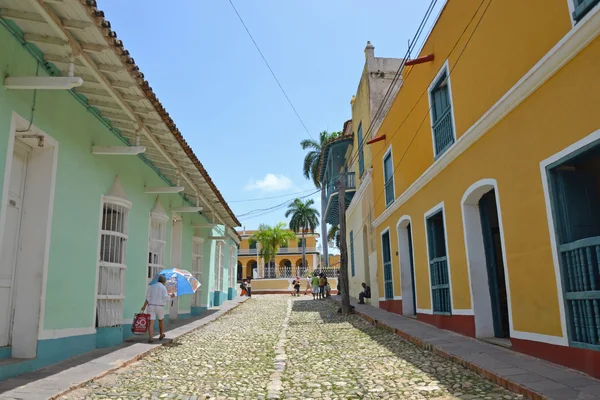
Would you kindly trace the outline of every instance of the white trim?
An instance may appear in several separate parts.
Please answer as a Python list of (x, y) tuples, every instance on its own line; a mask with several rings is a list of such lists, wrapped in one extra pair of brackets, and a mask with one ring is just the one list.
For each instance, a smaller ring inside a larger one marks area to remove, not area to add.
[[(548, 225), (556, 283), (562, 332), (562, 338), (565, 344), (563, 345), (568, 345), (568, 339), (567, 326), (562, 286), (562, 278), (560, 272), (560, 266), (558, 250), (558, 245), (556, 241), (555, 223), (552, 211), (552, 204), (549, 189), (548, 181), (547, 166), (558, 161), (572, 153), (596, 141), (600, 140), (600, 129), (583, 138), (544, 160), (540, 164), (540, 169), (545, 202)], [(600, 10), (600, 7), (596, 7), (595, 10)]]
[(449, 150), (457, 141), (457, 135), (455, 123), (454, 112), (454, 107), (452, 97), (452, 92), (450, 76), (449, 62), (447, 58), (444, 63), (438, 71), (433, 79), (430, 84), (427, 91), (428, 95), (429, 112), (431, 133), (432, 140), (433, 154), (434, 159), (438, 158), (438, 154), (436, 154), (435, 143), (435, 136), (433, 128), (434, 123), (433, 118), (432, 110), (433, 106), (431, 99), (431, 94), (432, 90), (436, 84), (443, 73), (445, 72), (447, 76), (447, 83), (449, 95), (450, 108), (450, 112), (452, 120), (453, 134), (453, 142), (450, 147), (445, 150), (443, 154)]
[(472, 309), (453, 309), (452, 311), (452, 315), (474, 315), (474, 313)]
[(373, 227), (377, 227), (390, 217), (396, 210), (410, 199), (472, 145), (539, 88), (600, 34), (600, 7), (595, 7), (543, 57), (509, 90), (482, 116), (445, 152), (386, 209), (373, 223)]
[(394, 296), (393, 300), (402, 300), (402, 296)]
[(432, 315), (433, 314), (433, 310), (431, 309), (427, 309), (417, 308), (417, 313), (424, 314)]
[(433, 311), (433, 302), (431, 278), (430, 263), (429, 240), (429, 232), (427, 224), (427, 219), (441, 210), (443, 218), (444, 231), (444, 235), (447, 264), (449, 283), (449, 293), (450, 297), (451, 313), (455, 312), (454, 311), (453, 296), (452, 273), (449, 251), (448, 245), (447, 224), (448, 226), (447, 219), (445, 212), (445, 205), (443, 200), (442, 202), (433, 207), (424, 214), (424, 224), (426, 236), (427, 263), (427, 267), (429, 278), (429, 288), (431, 307)]
[(386, 297), (381, 297), (378, 299), (379, 302), (388, 301), (384, 298)]
[(572, 27), (574, 27), (576, 23), (576, 22), (573, 18), (573, 13), (575, 9), (574, 4), (574, 0), (566, 0), (568, 7), (569, 14), (569, 18), (571, 22)]
[[(20, 238), (27, 237), (30, 245), (40, 249), (43, 254), (32, 254), (26, 253), (18, 258), (14, 276), (11, 311), (16, 311), (12, 327), (12, 339), (13, 357), (26, 358), (35, 358), (37, 351), (37, 339), (44, 326), (46, 291), (53, 215), (55, 196), (55, 188), (59, 147), (58, 141), (13, 111), (11, 117), (6, 153), (2, 198), (7, 200), (9, 189), (14, 150), (16, 146), (31, 139), (22, 138), (16, 141), (17, 129), (29, 127), (31, 134), (44, 138), (44, 148), (34, 147), (30, 150), (24, 187), (25, 194), (23, 198)], [(41, 280), (22, 274), (33, 271), (26, 269), (19, 274), (19, 263), (38, 265), (40, 269), (36, 268), (35, 275), (41, 274)], [(0, 244), (2, 243), (6, 222), (7, 207), (4, 201), (0, 209)], [(30, 204), (40, 197), (40, 193), (26, 193), (33, 187), (42, 191), (44, 205), (38, 208), (38, 204)], [(19, 294), (27, 293), (32, 302), (19, 301)], [(19, 275), (23, 278), (19, 284)], [(25, 331), (23, 336), (19, 330)]]
[[(392, 145), (391, 142), (389, 146), (382, 158), (382, 168), (383, 176), (384, 200), (386, 200), (386, 209), (391, 207), (393, 205), (396, 198), (395, 195), (395, 168)], [(393, 194), (391, 203), (387, 205), (386, 192), (385, 169), (385, 159), (389, 153), (391, 161), (392, 167), (392, 172), (391, 170), (392, 178), (392, 194)]]
[(55, 339), (85, 335), (96, 334), (96, 329), (93, 327), (89, 327), (85, 328), (71, 328), (51, 330), (41, 330), (38, 336), (38, 340), (46, 340)]
[(563, 346), (568, 346), (568, 341), (566, 337), (553, 336), (535, 333), (526, 332), (518, 331), (511, 331), (511, 338), (540, 342), (556, 345)]
[[(386, 301), (385, 296), (385, 275), (384, 271), (383, 252), (383, 234), (388, 233), (389, 238), (390, 260), (390, 265), (392, 277), (392, 287), (393, 291), (392, 296), (395, 297), (394, 295), (395, 291), (394, 286), (395, 279), (394, 278), (393, 258), (393, 253), (391, 245), (392, 244), (390, 228), (388, 225), (384, 230), (380, 232), (380, 242), (382, 246), (382, 250), (381, 254), (382, 258), (382, 274), (383, 280), (384, 286), (383, 284), (384, 300), (382, 301)], [(387, 301), (394, 300), (393, 299), (387, 299)]]
[[(413, 226), (411, 217), (407, 215), (403, 215), (396, 224), (396, 229), (398, 245), (399, 259), (399, 268), (400, 274), (401, 292), (404, 297), (405, 293), (404, 287), (410, 286), (410, 292), (413, 290), (411, 281), (406, 282), (404, 278), (411, 278), (409, 277), (403, 276), (403, 260), (404, 256), (402, 250), (403, 247), (401, 241), (400, 229), (404, 229), (407, 233), (409, 224), (411, 228), (410, 234), (413, 242), (411, 248), (408, 249), (412, 254), (412, 259), (413, 263), (411, 272), (410, 257), (408, 260), (408, 272), (413, 276), (415, 281), (414, 294), (415, 303), (418, 302), (416, 279), (416, 266), (414, 250), (414, 245)], [(412, 311), (417, 309), (417, 304), (412, 305), (410, 308), (408, 303), (403, 302), (403, 315), (412, 315)], [(403, 227), (400, 226), (405, 222), (409, 222)], [(412, 296), (409, 296), (411, 303), (412, 301)]]
[(360, 186), (359, 186), (354, 195), (346, 211), (346, 215), (349, 216), (353, 213), (355, 209), (361, 201), (366, 191), (366, 188), (371, 184), (372, 180), (372, 167), (365, 169), (364, 177), (361, 180)]

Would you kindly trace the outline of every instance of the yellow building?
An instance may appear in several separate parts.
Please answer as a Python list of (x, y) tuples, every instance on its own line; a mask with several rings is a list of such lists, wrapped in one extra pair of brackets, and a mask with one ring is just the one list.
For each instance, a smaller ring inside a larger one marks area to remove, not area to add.
[(420, 52), (402, 71), (402, 83), (391, 107), (375, 133), (371, 147), (378, 276), (380, 302), (405, 315), (470, 336), (503, 338), (513, 349), (600, 376), (600, 142), (600, 78), (600, 8), (597, 1), (567, 0), (448, 0)]
[(250, 230), (237, 231), (242, 238), (238, 251), (238, 265), (237, 276), (238, 280), (248, 277), (257, 278), (292, 278), (298, 276), (305, 276), (307, 272), (312, 271), (318, 265), (319, 255), (316, 242), (320, 234), (314, 233), (304, 233), (305, 240), (306, 268), (302, 268), (302, 233), (297, 234), (297, 240), (279, 248), (274, 263), (268, 264), (257, 255), (260, 253), (260, 244), (250, 239), (258, 231)]
[[(368, 41), (365, 50), (365, 62), (356, 93), (352, 98), (351, 105), (352, 116), (351, 123), (345, 125), (345, 129), (353, 132), (353, 141), (346, 159), (347, 168), (355, 176), (356, 191), (346, 211), (346, 240), (348, 252), (349, 290), (351, 296), (357, 297), (363, 289), (361, 285), (363, 282), (372, 287), (372, 299), (366, 300), (374, 305), (378, 305), (378, 286), (371, 284), (377, 282), (377, 256), (372, 228), (373, 215), (372, 162), (371, 148), (367, 143), (373, 136), (375, 126), (370, 125), (377, 115), (384, 115), (400, 85), (400, 79), (394, 79), (403, 59), (375, 57), (374, 46)], [(349, 135), (350, 131), (344, 134)]]

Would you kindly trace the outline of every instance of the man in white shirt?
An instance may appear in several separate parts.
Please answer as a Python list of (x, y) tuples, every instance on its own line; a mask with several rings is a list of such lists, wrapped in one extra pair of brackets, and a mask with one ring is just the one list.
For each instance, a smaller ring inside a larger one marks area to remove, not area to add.
[(141, 310), (143, 313), (147, 306), (148, 315), (150, 313), (150, 322), (148, 328), (149, 338), (148, 342), (153, 343), (153, 338), (154, 320), (158, 319), (160, 333), (159, 340), (161, 340), (165, 337), (164, 330), (164, 322), (165, 306), (170, 297), (174, 297), (174, 294), (169, 295), (166, 288), (166, 277), (163, 275), (159, 275), (158, 282), (148, 287), (146, 299)]

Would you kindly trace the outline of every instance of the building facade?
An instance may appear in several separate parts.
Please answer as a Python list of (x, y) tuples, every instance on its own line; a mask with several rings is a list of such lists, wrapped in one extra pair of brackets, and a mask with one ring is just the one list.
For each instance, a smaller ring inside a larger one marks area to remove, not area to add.
[(269, 279), (276, 278), (293, 278), (297, 276), (306, 276), (307, 273), (312, 271), (319, 265), (320, 253), (317, 248), (317, 243), (318, 233), (304, 233), (306, 266), (302, 268), (302, 233), (296, 233), (297, 240), (279, 248), (274, 263), (268, 264), (259, 256), (260, 252), (260, 244), (250, 238), (258, 231), (252, 230), (237, 231), (241, 238), (241, 240), (238, 251), (237, 272), (237, 279), (240, 280), (248, 277)]
[(152, 91), (136, 65), (93, 2), (64, 2), (41, 5), (36, 2), (3, 1), (0, 22), (0, 53), (4, 61), (0, 97), (0, 180), (2, 187), (0, 214), (0, 306), (0, 359), (12, 359), (0, 368), (0, 380), (95, 349), (119, 344), (129, 337), (131, 320), (144, 302), (148, 282), (160, 269), (175, 267), (191, 270), (203, 285), (194, 296), (183, 296), (170, 302), (167, 320), (187, 317), (235, 296), (235, 273), (239, 237), (232, 228), (240, 225), (224, 199)]
[(377, 121), (377, 116), (384, 115), (400, 85), (401, 80), (396, 78), (396, 74), (401, 64), (402, 59), (375, 57), (373, 45), (369, 41), (365, 49), (365, 62), (357, 90), (351, 101), (353, 140), (350, 155), (346, 159), (349, 170), (354, 173), (357, 189), (346, 211), (346, 240), (348, 252), (349, 286), (351, 296), (357, 297), (362, 290), (363, 281), (372, 289), (372, 298), (366, 300), (371, 304), (389, 310), (393, 308), (394, 302), (383, 302), (379, 304), (379, 289), (377, 283), (377, 256), (372, 228), (373, 214), (372, 161), (371, 147), (367, 144), (374, 133), (370, 121)]
[[(600, 59), (600, 8), (597, 1), (566, 0), (502, 1), (472, 1), (448, 0), (415, 61), (401, 71), (403, 80), (391, 107), (378, 128), (372, 145), (375, 229), (380, 302), (397, 301), (394, 311), (446, 329), (477, 338), (498, 338), (516, 350), (600, 376), (600, 315), (598, 311), (600, 274), (600, 118), (595, 105), (600, 104), (600, 81), (596, 75)], [(536, 15), (535, 20), (521, 16)]]

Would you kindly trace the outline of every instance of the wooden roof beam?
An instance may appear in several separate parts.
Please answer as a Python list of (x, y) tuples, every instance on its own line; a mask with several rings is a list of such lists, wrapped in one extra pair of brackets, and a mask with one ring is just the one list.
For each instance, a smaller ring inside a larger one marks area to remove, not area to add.
[[(39, 14), (4, 8), (5, 9), (0, 9), (0, 16), (6, 18), (25, 21), (29, 22), (33, 22), (46, 23), (45, 19)], [(65, 28), (82, 30), (93, 26), (94, 25), (90, 22), (76, 20), (64, 19), (60, 19), (62, 24)]]

